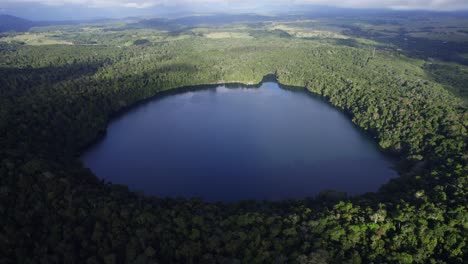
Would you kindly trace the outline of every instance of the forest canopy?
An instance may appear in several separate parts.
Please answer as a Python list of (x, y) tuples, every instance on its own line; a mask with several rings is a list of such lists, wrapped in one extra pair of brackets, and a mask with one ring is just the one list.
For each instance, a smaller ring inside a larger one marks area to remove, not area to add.
[[(464, 263), (468, 258), (468, 150), (468, 125), (466, 75), (466, 42), (454, 54), (450, 48), (431, 54), (418, 42), (403, 46), (390, 25), (366, 23), (342, 25), (301, 20), (297, 21), (187, 28), (155, 28), (141, 23), (52, 26), (35, 28), (25, 33), (7, 33), (0, 38), (0, 224), (0, 263), (343, 263)], [(141, 101), (152, 97), (163, 91), (194, 85), (235, 82), (256, 84), (267, 74), (275, 74), (281, 84), (305, 87), (348, 114), (355, 124), (375, 137), (380, 147), (401, 157), (399, 177), (382, 186), (378, 192), (354, 197), (325, 192), (316, 197), (276, 202), (245, 201), (229, 204), (204, 202), (198, 199), (175, 199), (147, 196), (129, 191), (127, 187), (98, 180), (77, 158), (84, 148), (104, 134), (109, 120), (116, 114)], [(407, 34), (414, 34), (417, 28), (425, 25), (403, 24)], [(432, 48), (441, 47), (437, 39), (431, 39)], [(395, 17), (397, 23), (408, 23)]]

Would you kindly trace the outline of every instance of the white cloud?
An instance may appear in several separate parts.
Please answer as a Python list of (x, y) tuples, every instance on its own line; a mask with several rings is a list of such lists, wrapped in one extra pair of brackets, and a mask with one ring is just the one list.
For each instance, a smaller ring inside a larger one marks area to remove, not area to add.
[(132, 2), (124, 3), (123, 5), (124, 7), (135, 8), (147, 8), (155, 5), (154, 4), (154, 3), (150, 1), (146, 1), (148, 2)]
[(234, 7), (238, 6), (249, 7), (259, 6), (260, 3), (264, 5), (275, 4), (282, 4), (286, 6), (296, 4), (310, 4), (325, 5), (356, 8), (380, 8), (403, 9), (448, 10), (468, 10), (468, 0), (275, 0), (271, 1), (263, 0), (258, 1), (240, 0), (149, 0), (60, 0), (0, 0), (0, 5), (3, 3), (38, 3), (55, 6), (66, 5), (77, 5), (89, 7), (115, 7), (138, 8), (147, 8), (160, 5), (170, 6), (185, 5), (196, 5), (200, 4), (217, 5), (225, 7)]

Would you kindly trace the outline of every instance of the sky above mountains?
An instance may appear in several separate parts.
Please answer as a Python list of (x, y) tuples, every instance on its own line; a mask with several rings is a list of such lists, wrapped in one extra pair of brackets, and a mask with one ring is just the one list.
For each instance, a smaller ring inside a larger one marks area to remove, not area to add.
[(134, 16), (205, 12), (251, 12), (260, 13), (277, 12), (300, 11), (305, 7), (322, 6), (352, 8), (365, 8), (403, 10), (459, 11), (468, 10), (468, 0), (255, 0), (132, 0), (0, 0), (0, 14), (9, 14), (37, 20), (81, 19), (112, 17), (123, 17)]
[(305, 4), (324, 5), (329, 5), (342, 7), (361, 8), (379, 8), (402, 9), (420, 9), (443, 10), (451, 10), (468, 9), (468, 0), (268, 0), (263, 0), (257, 1), (253, 0), (0, 0), (0, 3), (36, 3), (53, 6), (68, 5), (78, 5), (97, 8), (102, 7), (117, 7), (138, 8), (142, 9), (160, 5), (168, 6), (183, 5), (209, 4), (221, 7), (227, 6), (232, 7), (238, 6), (247, 8), (262, 5), (280, 4), (283, 5)]

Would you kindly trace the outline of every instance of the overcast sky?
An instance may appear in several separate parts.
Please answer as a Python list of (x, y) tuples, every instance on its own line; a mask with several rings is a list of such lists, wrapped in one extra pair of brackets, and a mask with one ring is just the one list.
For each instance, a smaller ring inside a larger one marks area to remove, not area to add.
[(468, 10), (468, 0), (0, 0), (0, 14), (9, 14), (35, 20), (59, 20), (107, 17), (123, 17), (147, 15), (158, 15), (184, 13), (219, 12), (258, 13), (300, 11), (302, 5), (310, 5), (351, 8), (371, 8), (401, 10), (459, 11)]
[(342, 7), (363, 8), (379, 8), (402, 9), (419, 9), (442, 10), (455, 10), (468, 9), (468, 0), (277, 0), (269, 1), (263, 0), (259, 1), (251, 0), (0, 0), (0, 4), (10, 3), (37, 3), (54, 6), (63, 5), (79, 5), (87, 7), (116, 7), (139, 8), (147, 8), (160, 5), (172, 6), (177, 5), (208, 4), (222, 6), (234, 6), (239, 5), (247, 7), (250, 6), (258, 6), (258, 2), (263, 2), (263, 4), (282, 4), (286, 5), (301, 4), (308, 4), (329, 5)]

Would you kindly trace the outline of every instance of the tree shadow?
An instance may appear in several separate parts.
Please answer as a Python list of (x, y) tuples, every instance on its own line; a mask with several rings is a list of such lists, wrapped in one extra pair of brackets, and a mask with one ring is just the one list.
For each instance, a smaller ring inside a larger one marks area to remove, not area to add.
[(5, 96), (19, 96), (25, 91), (46, 85), (51, 86), (63, 81), (71, 80), (80, 78), (84, 76), (90, 76), (95, 74), (104, 64), (104, 62), (95, 62), (93, 63), (75, 63), (58, 66), (49, 66), (37, 68), (30, 67), (16, 68), (0, 67), (0, 88), (0, 95)]

